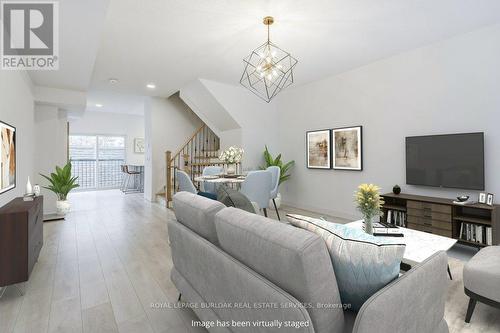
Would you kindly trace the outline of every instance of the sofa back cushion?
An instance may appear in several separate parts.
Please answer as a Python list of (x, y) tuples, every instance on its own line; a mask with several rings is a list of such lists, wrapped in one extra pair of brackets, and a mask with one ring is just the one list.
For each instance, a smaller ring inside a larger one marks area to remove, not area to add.
[(215, 214), (225, 207), (222, 203), (208, 198), (187, 192), (177, 192), (173, 198), (173, 207), (176, 218), (179, 222), (195, 232), (212, 243), (218, 246), (218, 241), (214, 223)]
[(225, 208), (216, 214), (215, 221), (217, 233), (221, 248), (233, 257), (274, 283), (293, 296), (305, 305), (310, 315), (315, 332), (342, 332), (344, 325), (344, 316), (334, 272), (325, 243), (319, 236), (313, 233), (234, 208)]

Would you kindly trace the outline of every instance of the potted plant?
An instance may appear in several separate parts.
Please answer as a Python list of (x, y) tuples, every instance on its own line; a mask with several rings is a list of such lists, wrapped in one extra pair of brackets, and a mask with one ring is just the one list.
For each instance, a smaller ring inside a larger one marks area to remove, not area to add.
[(228, 175), (234, 175), (236, 172), (236, 164), (241, 162), (243, 156), (244, 150), (241, 148), (232, 146), (220, 153), (219, 159), (223, 162), (227, 164), (227, 169), (226, 171)]
[(374, 218), (380, 216), (381, 208), (384, 202), (379, 193), (380, 188), (373, 184), (361, 184), (358, 189), (355, 193), (355, 201), (357, 205), (358, 210), (362, 213), (364, 220), (365, 232), (369, 234), (373, 234), (373, 222)]
[(63, 216), (67, 214), (70, 209), (70, 205), (67, 199), (67, 196), (72, 189), (79, 187), (79, 184), (75, 183), (78, 177), (71, 177), (71, 162), (68, 162), (63, 168), (56, 166), (55, 173), (51, 173), (50, 177), (42, 174), (39, 174), (50, 182), (50, 186), (43, 186), (44, 188), (49, 190), (55, 193), (58, 199), (56, 203), (57, 214)]
[[(280, 154), (275, 158), (273, 158), (269, 151), (267, 146), (265, 146), (265, 150), (263, 154), (264, 155), (265, 165), (260, 167), (260, 169), (264, 170), (271, 166), (278, 166), (280, 169), (280, 175), (279, 184), (281, 184), (289, 179), (291, 175), (288, 173), (290, 168), (295, 164), (294, 160), (284, 163), (281, 159), (282, 155)], [(279, 192), (275, 200), (277, 208), (279, 208), (281, 203), (281, 195)], [(270, 201), (270, 208), (274, 204)]]

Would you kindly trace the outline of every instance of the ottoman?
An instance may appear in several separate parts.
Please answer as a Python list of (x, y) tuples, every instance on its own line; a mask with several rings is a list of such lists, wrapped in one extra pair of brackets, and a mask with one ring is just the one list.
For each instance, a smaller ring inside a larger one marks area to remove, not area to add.
[(464, 290), (465, 294), (470, 297), (465, 322), (469, 323), (477, 301), (492, 306), (500, 308), (500, 246), (491, 246), (481, 249), (464, 267), (463, 274)]

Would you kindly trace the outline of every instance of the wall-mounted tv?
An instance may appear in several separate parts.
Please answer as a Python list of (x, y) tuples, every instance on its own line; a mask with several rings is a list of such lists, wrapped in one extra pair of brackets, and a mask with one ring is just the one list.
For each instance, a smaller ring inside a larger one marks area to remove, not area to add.
[(406, 183), (412, 185), (419, 185), (474, 190), (484, 190), (485, 185), (484, 174), (484, 133), (465, 133), (461, 134), (434, 135), (406, 137)]
[(0, 121), (0, 193), (13, 189), (16, 185), (16, 128)]

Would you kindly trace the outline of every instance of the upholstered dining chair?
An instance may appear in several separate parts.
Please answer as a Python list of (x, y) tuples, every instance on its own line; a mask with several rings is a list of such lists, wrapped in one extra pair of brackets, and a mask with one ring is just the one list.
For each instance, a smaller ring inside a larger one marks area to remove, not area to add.
[[(207, 176), (218, 175), (223, 173), (223, 167), (219, 166), (208, 166), (203, 169), (202, 176)], [(218, 184), (211, 182), (203, 182), (202, 185), (202, 190), (205, 192), (216, 194), (217, 193), (217, 189), (216, 185)]]
[(186, 172), (177, 169), (176, 172), (176, 176), (179, 186), (178, 190), (180, 191), (184, 191), (189, 192), (195, 194), (198, 192), (196, 188), (192, 182), (189, 176)]
[(217, 198), (216, 194), (204, 192), (202, 191), (198, 191), (192, 182), (188, 174), (182, 170), (176, 169), (176, 179), (179, 186), (178, 190), (180, 191), (184, 191), (203, 196), (211, 199), (216, 200)]
[(279, 220), (280, 220), (280, 216), (278, 210), (275, 200), (278, 194), (280, 177), (281, 169), (277, 166), (271, 166), (266, 169), (266, 170), (270, 171), (272, 176), (272, 184), (271, 188), (270, 197), (272, 199), (274, 207), (275, 208), (278, 219)]
[(244, 181), (242, 182), (240, 192), (246, 196), (252, 203), (256, 203), (259, 209), (263, 211), (265, 216), (267, 217), (267, 209), (269, 204), (272, 184), (272, 176), (270, 171), (266, 170), (260, 170), (258, 171), (250, 171), (247, 175)]

